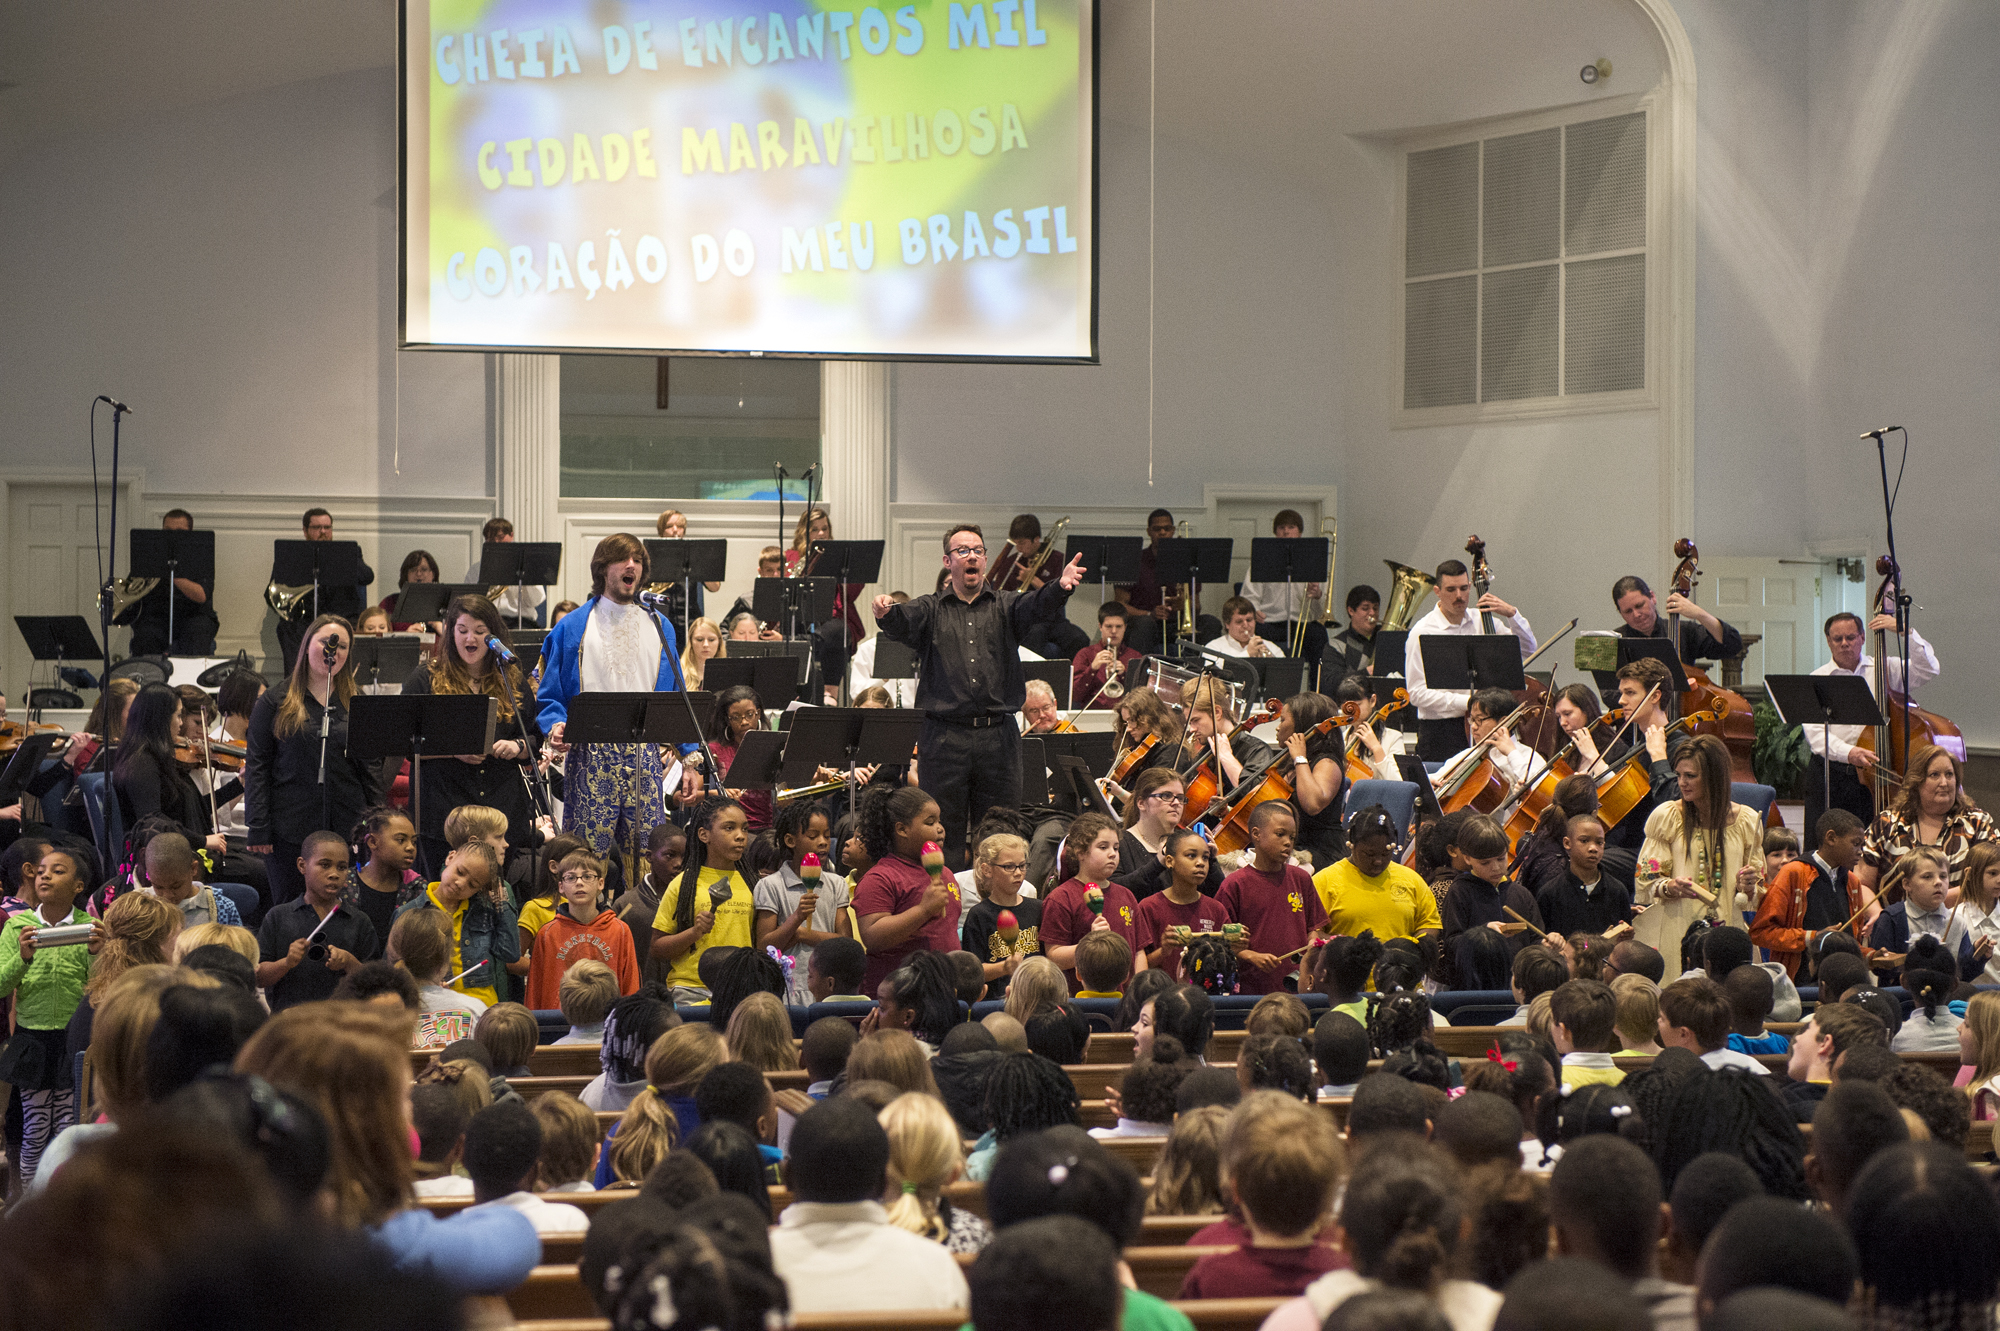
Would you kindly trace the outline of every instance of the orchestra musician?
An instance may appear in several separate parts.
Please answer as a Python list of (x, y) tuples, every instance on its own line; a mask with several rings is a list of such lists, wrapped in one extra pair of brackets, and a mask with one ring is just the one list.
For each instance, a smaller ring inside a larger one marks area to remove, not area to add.
[[(319, 589), (317, 610), (320, 616), (336, 616), (351, 625), (365, 604), (366, 588), (375, 581), (375, 573), (367, 563), (360, 564), (358, 582), (350, 586), (324, 585)], [(287, 620), (280, 618), (276, 630), (286, 674), (292, 673), (300, 645), (308, 635), (306, 623), (297, 618)], [(302, 518), (303, 539), (328, 543), (334, 539), (333, 519), (327, 509), (316, 507), (306, 510)], [(310, 612), (313, 603), (308, 598), (304, 608)]]
[[(540, 609), (547, 599), (544, 587), (508, 585), (491, 601), (505, 625), (512, 628), (532, 628), (537, 626)], [(482, 526), (482, 543), (513, 543), (516, 538), (514, 525), (505, 517), (494, 517)], [(483, 560), (483, 548), (481, 555), (476, 557), (463, 582), (470, 585), (480, 585)], [(520, 593), (520, 604), (516, 604), (517, 588)]]
[[(1333, 675), (1335, 682), (1342, 674), (1373, 673), (1372, 661), (1375, 638), (1380, 622), (1380, 593), (1370, 585), (1358, 584), (1348, 592), (1345, 601), (1347, 625), (1331, 636), (1329, 653), (1322, 658), (1322, 675)], [(1330, 681), (1322, 679), (1323, 686)]]
[[(1668, 595), (1665, 607), (1668, 616), (1679, 616), (1681, 641), (1674, 644), (1684, 664), (1702, 660), (1721, 660), (1735, 657), (1744, 650), (1739, 630), (1675, 590)], [(1666, 638), (1669, 623), (1661, 618), (1659, 601), (1642, 577), (1630, 575), (1617, 579), (1612, 590), (1615, 606), (1623, 621), (1617, 635), (1627, 638)]]
[[(1277, 655), (1287, 655), (1300, 617), (1311, 621), (1323, 588), (1319, 583), (1262, 583), (1243, 581), (1237, 594), (1252, 606), (1259, 636), (1278, 645)], [(1301, 641), (1300, 658), (1307, 662), (1319, 661), (1326, 648), (1329, 637), (1325, 626), (1315, 622), (1306, 622)], [(1302, 515), (1295, 510), (1283, 509), (1273, 519), (1273, 535), (1281, 539), (1301, 539), (1305, 523)]]
[[(1059, 568), (1059, 556), (1052, 553), (1027, 586), (1017, 586), (1022, 565), (1033, 560), (1043, 551), (1043, 532), (1039, 519), (1033, 512), (1015, 515), (1010, 524), (1008, 538), (988, 573), (988, 584), (997, 589), (1035, 590), (1044, 585)], [(1069, 659), (1086, 648), (1091, 640), (1083, 630), (1066, 618), (1055, 623), (1038, 623), (1030, 627), (1021, 644), (1046, 659)]]
[(400, 565), (397, 580), (397, 591), (385, 597), (374, 607), (392, 616), (391, 631), (404, 632), (423, 630), (436, 634), (441, 632), (441, 622), (393, 621), (393, 613), (403, 591), (411, 584), (435, 584), (441, 580), (439, 567), (434, 556), (423, 549), (409, 551)]
[(1321, 724), (1335, 718), (1338, 710), (1334, 700), (1318, 692), (1302, 692), (1286, 701), (1279, 715), (1276, 738), (1292, 768), (1293, 800), (1300, 814), (1295, 846), (1311, 852), (1315, 868), (1329, 867), (1345, 854), (1346, 842), (1341, 820), (1347, 783), (1343, 730), (1336, 724), (1322, 733), (1314, 733)]
[(1164, 634), (1161, 625), (1171, 617), (1175, 608), (1168, 590), (1161, 586), (1157, 574), (1157, 555), (1159, 543), (1176, 537), (1176, 526), (1172, 512), (1158, 507), (1147, 516), (1147, 534), (1151, 542), (1140, 554), (1137, 581), (1117, 588), (1125, 604), (1134, 612), (1128, 624), (1127, 637), (1133, 647), (1144, 655), (1159, 652)]
[(1433, 777), (1434, 784), (1442, 789), (1469, 764), (1482, 757), (1488, 759), (1510, 783), (1524, 782), (1529, 772), (1532, 750), (1518, 741), (1505, 723), (1516, 708), (1512, 694), (1503, 689), (1481, 689), (1470, 694), (1464, 720), (1468, 745), (1452, 755)]
[[(1125, 776), (1126, 783), (1134, 782), (1139, 774), (1157, 767), (1177, 768), (1182, 754), (1181, 743), (1184, 730), (1177, 708), (1170, 708), (1153, 687), (1141, 685), (1128, 690), (1114, 708), (1121, 757), (1126, 752), (1152, 739), (1152, 746)], [(1106, 788), (1115, 800), (1127, 799), (1127, 789), (1116, 782), (1106, 781)]]
[[(1805, 826), (1811, 829), (1827, 807), (1846, 808), (1867, 825), (1875, 816), (1871, 769), (1880, 757), (1869, 749), (1856, 747), (1864, 727), (1842, 726), (1825, 727), (1807, 724), (1802, 728), (1813, 757), (1805, 772)], [(1848, 675), (1864, 679), (1873, 693), (1874, 661), (1866, 649), (1865, 635), (1878, 632), (1894, 635), (1897, 621), (1893, 613), (1879, 613), (1866, 625), (1852, 612), (1839, 612), (1827, 618), (1822, 629), (1833, 659), (1810, 672), (1817, 676)], [(1911, 688), (1905, 689), (1901, 651), (1889, 650), (1884, 672), (1890, 691), (1908, 693), (1938, 677), (1941, 665), (1933, 646), (1911, 626), (1908, 641)], [(1831, 791), (1821, 756), (1831, 753)]]
[[(132, 627), (131, 648), (132, 655), (168, 655), (180, 657), (207, 657), (213, 654), (220, 623), (213, 607), (214, 577), (199, 580), (176, 576), (170, 589), (158, 585), (137, 603)], [(161, 529), (193, 531), (193, 518), (186, 510), (175, 508), (162, 515)], [(172, 635), (169, 639), (169, 595), (172, 599)]]
[(685, 680), (690, 690), (701, 690), (706, 661), (727, 657), (726, 644), (719, 626), (707, 618), (697, 617), (688, 628), (681, 660)]
[(1128, 619), (1126, 607), (1116, 600), (1103, 602), (1098, 609), (1099, 638), (1073, 654), (1071, 696), (1073, 705), (1079, 708), (1112, 709), (1118, 698), (1109, 696), (1105, 692), (1112, 671), (1116, 671), (1122, 680), (1131, 664), (1141, 659), (1140, 653), (1125, 643)]
[(1362, 717), (1346, 728), (1344, 739), (1347, 748), (1356, 752), (1369, 766), (1375, 779), (1400, 781), (1402, 777), (1395, 761), (1395, 755), (1403, 750), (1404, 734), (1384, 723), (1379, 730), (1370, 722), (1380, 702), (1362, 683), (1363, 675), (1355, 674), (1341, 679), (1331, 696), (1336, 707), (1352, 702), (1362, 702)]
[[(909, 708), (914, 706), (916, 682), (913, 678), (881, 679), (874, 676), (880, 634), (868, 638), (857, 645), (849, 665), (849, 698), (857, 699), (870, 688), (882, 689), (890, 700), (884, 706)], [(888, 594), (899, 605), (910, 599), (906, 592), (898, 590)]]
[(1026, 681), (1022, 715), (1026, 725), (1025, 735), (1049, 734), (1057, 730), (1061, 721), (1060, 711), (1052, 687), (1043, 679), (1031, 678)]
[(1604, 773), (1633, 758), (1645, 767), (1647, 791), (1632, 810), (1613, 827), (1608, 828), (1603, 863), (1614, 876), (1625, 877), (1631, 875), (1646, 834), (1647, 819), (1658, 805), (1676, 797), (1675, 764), (1688, 739), (1683, 735), (1665, 733), (1678, 709), (1678, 697), (1670, 690), (1668, 668), (1656, 658), (1646, 657), (1630, 661), (1616, 672), (1619, 704), (1629, 722), (1623, 737), (1600, 753)]
[[(590, 561), (591, 597), (549, 631), (542, 653), (543, 673), (537, 694), (538, 718), (552, 756), (564, 759), (563, 830), (582, 837), (600, 857), (647, 834), (667, 818), (661, 793), (665, 775), (659, 748), (645, 744), (569, 744), (565, 738), (568, 705), (580, 693), (684, 690), (673, 630), (661, 615), (637, 603), (651, 566), (642, 541), (625, 532), (600, 539)], [(681, 800), (690, 802), (702, 790), (703, 778), (691, 761), (696, 745), (682, 747)]]
[[(669, 584), (665, 592), (668, 618), (681, 641), (687, 641), (689, 616), (700, 618), (705, 612), (705, 592), (718, 592), (723, 584), (719, 581), (697, 581), (692, 584), (691, 607), (681, 604), (689, 585), (679, 581)], [(659, 539), (687, 540), (688, 522), (684, 513), (670, 507), (659, 514), (655, 523)]]
[(227, 850), (226, 839), (213, 831), (206, 797), (177, 760), (175, 744), (182, 732), (183, 702), (177, 690), (162, 682), (142, 686), (128, 713), (111, 781), (126, 828), (135, 827), (142, 818), (159, 816), (172, 821), (193, 847), (203, 848), (219, 859)]
[[(849, 583), (837, 585), (831, 618), (817, 626), (814, 635), (814, 652), (820, 666), (820, 677), (830, 685), (836, 684), (847, 666), (849, 654), (866, 636), (858, 602), (864, 583)], [(824, 508), (810, 508), (802, 515), (795, 529), (792, 547), (785, 555), (785, 577), (824, 576), (837, 573), (837, 569), (816, 572), (812, 543), (834, 540), (830, 517)], [(842, 619), (846, 624), (843, 636)]]
[(1241, 596), (1232, 596), (1225, 601), (1221, 611), (1224, 631), (1204, 645), (1210, 650), (1228, 657), (1261, 659), (1283, 656), (1283, 648), (1258, 633), (1257, 612), (1251, 601)]
[(1457, 689), (1444, 690), (1428, 688), (1419, 640), (1432, 635), (1476, 635), (1484, 632), (1480, 615), (1491, 614), (1496, 630), (1515, 634), (1525, 660), (1534, 650), (1537, 642), (1527, 619), (1513, 606), (1489, 591), (1481, 597), (1476, 608), (1481, 614), (1470, 613), (1471, 579), (1466, 564), (1452, 558), (1438, 565), (1434, 574), (1437, 605), (1410, 628), (1405, 664), (1409, 696), (1419, 711), (1418, 755), (1428, 762), (1443, 761), (1463, 747), (1469, 690)]
[(1187, 730), (1183, 743), (1187, 755), (1177, 766), (1189, 771), (1204, 757), (1219, 768), (1217, 783), (1225, 803), (1233, 803), (1247, 788), (1255, 785), (1278, 758), (1278, 749), (1239, 726), (1225, 681), (1209, 674), (1196, 679), (1182, 689), (1182, 702)]

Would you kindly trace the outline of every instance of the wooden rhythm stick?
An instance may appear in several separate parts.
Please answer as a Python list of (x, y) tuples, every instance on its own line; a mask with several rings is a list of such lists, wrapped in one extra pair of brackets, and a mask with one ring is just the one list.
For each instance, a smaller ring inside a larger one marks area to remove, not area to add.
[(1528, 928), (1544, 941), (1551, 937), (1549, 932), (1536, 925), (1510, 906), (1503, 906), (1503, 912)]
[(1865, 885), (1856, 883), (1866, 895), (1870, 898), (1846, 920), (1843, 924), (1838, 927), (1837, 932), (1849, 932), (1873, 904), (1879, 903), (1879, 898), (1874, 891)]

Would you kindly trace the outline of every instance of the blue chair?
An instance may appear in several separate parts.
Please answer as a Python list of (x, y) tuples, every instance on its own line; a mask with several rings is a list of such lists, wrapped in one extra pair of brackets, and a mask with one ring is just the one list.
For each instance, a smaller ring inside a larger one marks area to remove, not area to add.
[(1732, 782), (1730, 796), (1732, 802), (1752, 809), (1757, 815), (1760, 822), (1765, 822), (1776, 799), (1776, 789), (1767, 785), (1750, 783)]
[(1435, 1012), (1446, 1017), (1456, 1025), (1484, 1024), (1461, 1020), (1458, 1015), (1459, 1009), (1475, 1009), (1505, 1006), (1507, 1016), (1511, 1016), (1518, 1005), (1513, 1001), (1511, 991), (1467, 990), (1445, 990), (1430, 996), (1430, 1005)]
[(261, 901), (255, 889), (245, 884), (217, 882), (212, 882), (207, 885), (216, 892), (228, 898), (236, 907), (245, 927), (255, 930), (261, 921), (262, 913)]
[(1400, 836), (1407, 838), (1414, 815), (1418, 794), (1418, 788), (1411, 782), (1370, 779), (1352, 783), (1348, 790), (1342, 818), (1378, 803), (1384, 806), (1396, 823)]

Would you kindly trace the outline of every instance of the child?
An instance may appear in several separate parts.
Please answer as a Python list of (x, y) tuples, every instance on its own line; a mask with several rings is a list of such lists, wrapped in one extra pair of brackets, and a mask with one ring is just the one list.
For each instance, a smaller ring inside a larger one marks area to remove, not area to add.
[(1722, 990), (1731, 1012), (1731, 1029), (1726, 1042), (1727, 1048), (1749, 1055), (1789, 1054), (1790, 1042), (1783, 1034), (1767, 1032), (1766, 1025), (1774, 1004), (1774, 988), (1770, 975), (1755, 965), (1736, 966), (1722, 982)]
[(666, 983), (671, 966), (651, 958), (649, 945), (652, 922), (657, 915), (663, 887), (680, 872), (687, 844), (685, 832), (675, 823), (662, 823), (651, 829), (648, 839), (646, 868), (637, 885), (617, 898), (612, 906), (630, 930), (640, 960), (642, 981)]
[(1569, 979), (1568, 968), (1557, 953), (1546, 947), (1525, 947), (1515, 955), (1511, 969), (1510, 982), (1513, 995), (1519, 1007), (1514, 1015), (1497, 1024), (1503, 1026), (1524, 1026), (1528, 1024), (1529, 1009), (1541, 995), (1551, 994)]
[(1798, 837), (1787, 827), (1766, 828), (1763, 840), (1764, 864), (1763, 881), (1767, 889), (1786, 865), (1800, 858), (1800, 845)]
[(679, 876), (666, 888), (652, 926), (651, 955), (672, 963), (669, 981), (676, 1003), (706, 1003), (711, 995), (699, 979), (700, 954), (716, 946), (747, 947), (753, 945), (753, 900), (751, 890), (736, 870), (750, 837), (743, 805), (727, 797), (708, 797), (697, 808), (694, 820), (695, 839)]
[(847, 1061), (859, 1037), (854, 1025), (838, 1017), (822, 1017), (808, 1026), (801, 1042), (800, 1060), (809, 1078), (806, 1094), (814, 1100), (824, 1099), (830, 1092), (834, 1082), (845, 1070)]
[(1563, 842), (1569, 863), (1561, 880), (1547, 884), (1536, 897), (1545, 929), (1566, 935), (1580, 931), (1599, 936), (1633, 918), (1631, 891), (1600, 872), (1607, 836), (1603, 822), (1594, 814), (1581, 814), (1568, 819)]
[(1975, 1121), (1988, 1121), (1996, 1118), (1996, 1105), (2000, 1105), (2000, 991), (1981, 989), (1967, 1002), (1964, 1020), (1956, 1032), (1961, 1066), (1954, 1085), (1966, 1091), (1972, 1100), (1972, 1116)]
[(1960, 901), (1954, 909), (1953, 928), (1962, 940), (1960, 947), (1961, 963), (1971, 963), (1977, 967), (1971, 977), (1974, 982), (1984, 985), (2000, 984), (2000, 957), (1995, 956), (1996, 939), (2000, 939), (2000, 842), (1976, 842), (1967, 853), (1960, 875)]
[(1319, 1019), (1313, 1031), (1313, 1057), (1320, 1081), (1318, 1100), (1323, 1101), (1350, 1098), (1362, 1077), (1366, 1075), (1372, 1052), (1366, 1029), (1361, 1022), (1343, 1012), (1328, 1012)]
[(1137, 933), (1140, 948), (1146, 955), (1146, 969), (1158, 969), (1179, 980), (1182, 945), (1166, 941), (1169, 931), (1179, 925), (1197, 933), (1219, 932), (1231, 919), (1218, 900), (1200, 890), (1208, 877), (1211, 853), (1207, 839), (1193, 829), (1181, 829), (1167, 834), (1158, 857), (1169, 878), (1168, 888), (1139, 900)]
[(21, 1099), (22, 1137), (16, 1163), (22, 1183), (33, 1179), (46, 1145), (75, 1118), (74, 1072), (67, 1048), (67, 1027), (82, 999), (89, 976), (92, 948), (98, 945), (99, 925), (92, 938), (65, 945), (38, 947), (36, 939), (41, 930), (70, 925), (92, 925), (90, 917), (72, 904), (95, 872), (94, 857), (82, 850), (52, 845), (40, 859), (36, 887), (38, 905), (9, 917), (0, 934), (0, 999), (17, 993), (14, 1034), (0, 1050), (0, 1081), (18, 1090)]
[[(978, 901), (964, 912), (960, 935), (964, 949), (979, 962), (989, 995), (996, 999), (1003, 999), (1014, 972), (1025, 958), (1039, 954), (1042, 902), (1025, 894), (1024, 884), (1029, 843), (1019, 835), (1002, 832), (986, 836), (977, 842), (972, 873)], [(999, 917), (1004, 910), (1013, 916), (1011, 937), (1002, 932)]]
[(1289, 862), (1297, 827), (1297, 816), (1288, 801), (1274, 800), (1258, 805), (1249, 816), (1253, 861), (1226, 877), (1216, 898), (1231, 920), (1245, 925), (1247, 941), (1232, 945), (1239, 965), (1239, 992), (1259, 995), (1281, 991), (1295, 962), (1283, 958), (1306, 947), (1311, 937), (1326, 935), (1324, 909), (1309, 873)]
[(806, 970), (810, 1002), (857, 1002), (870, 1001), (859, 992), (864, 980), (868, 960), (866, 952), (860, 943), (843, 935), (826, 941), (814, 947)]
[(496, 1078), (526, 1077), (531, 1075), (529, 1060), (539, 1041), (539, 1026), (531, 1011), (519, 1004), (501, 1003), (489, 1008), (476, 1022), (474, 1039), (489, 1054), (491, 1070)]
[[(532, 964), (532, 948), (535, 937), (557, 912), (562, 902), (559, 882), (562, 862), (569, 854), (588, 848), (587, 843), (576, 834), (564, 833), (550, 840), (533, 857), (534, 869), (530, 880), (522, 885), (522, 897), (517, 917), (517, 930), (519, 937), (519, 958), (507, 966), (508, 974), (518, 977), (524, 984)], [(649, 929), (653, 918), (649, 913), (645, 922)]]
[(570, 964), (558, 987), (559, 1008), (570, 1025), (569, 1032), (552, 1043), (557, 1044), (602, 1044), (605, 1016), (621, 996), (619, 980), (610, 966), (592, 957), (583, 957)]
[(1132, 950), (1123, 937), (1109, 929), (1089, 931), (1074, 947), (1075, 970), (1081, 987), (1076, 996), (1091, 998), (1122, 998), (1125, 979), (1132, 971)]
[(462, 1155), (464, 1134), (472, 1112), (465, 1098), (451, 1085), (434, 1083), (413, 1085), (409, 1094), (411, 1124), (418, 1141), (413, 1193), (419, 1199), (455, 1197), (472, 1198), (474, 1190), (470, 1180), (453, 1172)]
[(392, 622), (388, 611), (380, 606), (372, 606), (363, 611), (356, 622), (355, 631), (356, 636), (368, 636), (385, 635), (392, 631)]
[(1953, 936), (1950, 913), (1945, 904), (1950, 880), (1948, 862), (1940, 850), (1924, 847), (1903, 854), (1880, 884), (1883, 897), (1899, 884), (1904, 888), (1904, 899), (1886, 908), (1876, 919), (1869, 936), (1870, 966), (1880, 973), (1879, 984), (1892, 987), (1900, 982), (1902, 964), (1915, 940), (1928, 936), (1946, 944), (1949, 953), (1956, 953), (1963, 934)]
[(595, 1192), (593, 1178), (601, 1135), (594, 1113), (573, 1095), (553, 1091), (542, 1094), (529, 1104), (542, 1130), (542, 1146), (538, 1161), (539, 1188), (545, 1193)]
[(453, 954), (452, 924), (442, 910), (405, 910), (391, 926), (388, 945), (389, 955), (406, 968), (419, 984), (419, 1014), (413, 1048), (440, 1048), (460, 1039), (471, 1039), (477, 1019), (487, 1008), (485, 1002), (442, 986)]
[(1325, 911), (1328, 930), (1337, 935), (1357, 936), (1368, 931), (1377, 939), (1412, 938), (1441, 929), (1436, 896), (1413, 870), (1394, 861), (1399, 835), (1394, 818), (1379, 804), (1360, 809), (1348, 821), (1346, 831), (1348, 849), (1346, 857), (1323, 867), (1312, 879)]
[(1892, 1037), (1890, 1051), (1902, 1055), (1959, 1050), (1958, 1032), (1963, 1020), (1947, 1006), (1957, 984), (1957, 976), (1951, 972), (1952, 958), (1936, 940), (1925, 935), (1911, 947), (1901, 981), (1917, 1006)]
[[(1076, 945), (1087, 932), (1107, 929), (1120, 934), (1130, 950), (1134, 969), (1146, 969), (1145, 955), (1139, 948), (1137, 925), (1138, 902), (1129, 889), (1111, 881), (1118, 869), (1119, 829), (1107, 816), (1088, 812), (1072, 820), (1063, 844), (1063, 864), (1071, 869), (1070, 876), (1045, 898), (1041, 919), (1041, 941), (1047, 957), (1064, 972), (1073, 995), (1082, 987), (1076, 969)], [(1091, 905), (1092, 893), (1102, 894), (1097, 906)]]
[(1207, 1105), (1178, 1112), (1152, 1175), (1152, 1185), (1144, 1207), (1148, 1215), (1220, 1215), (1224, 1210), (1220, 1170), (1221, 1139), (1230, 1111), (1221, 1105)]
[(1561, 1087), (1564, 1095), (1588, 1084), (1619, 1085), (1627, 1074), (1615, 1066), (1611, 1056), (1617, 1012), (1617, 1000), (1609, 987), (1596, 980), (1574, 979), (1561, 984), (1550, 997), (1554, 1044), (1561, 1057)]
[(378, 937), (388, 938), (395, 911), (424, 891), (422, 880), (414, 869), (417, 841), (415, 826), (403, 811), (384, 805), (367, 810), (349, 835), (350, 847), (358, 867), (352, 868), (342, 901), (367, 916), (375, 926)]
[(1252, 1239), (1247, 1246), (1203, 1258), (1187, 1273), (1180, 1291), (1181, 1299), (1282, 1297), (1298, 1295), (1317, 1278), (1343, 1264), (1337, 1251), (1316, 1241), (1343, 1170), (1343, 1154), (1332, 1116), (1322, 1110), (1295, 1101), (1281, 1108), (1260, 1096), (1247, 1100), (1225, 1134), (1223, 1161), (1224, 1186), (1240, 1209)]
[(1820, 932), (1839, 928), (1870, 899), (1852, 873), (1859, 861), (1866, 832), (1860, 819), (1844, 809), (1833, 808), (1819, 818), (1814, 830), (1816, 845), (1813, 855), (1783, 865), (1765, 892), (1749, 931), (1754, 945), (1761, 947), (1798, 983), (1806, 983), (1800, 963)]
[(550, 1203), (533, 1194), (542, 1146), (542, 1130), (537, 1117), (524, 1103), (502, 1101), (474, 1114), (464, 1133), (464, 1165), (474, 1187), (476, 1207), (510, 1208), (530, 1219), (539, 1235), (580, 1235), (589, 1229), (589, 1219), (581, 1209), (566, 1203)]
[(1620, 1047), (1615, 1057), (1654, 1057), (1662, 1051), (1658, 1043), (1659, 986), (1641, 974), (1618, 974), (1609, 984), (1617, 1005), (1615, 1028)]
[(1365, 931), (1358, 937), (1336, 936), (1327, 944), (1321, 964), (1320, 988), (1327, 996), (1333, 1012), (1345, 1014), (1358, 1022), (1366, 1023), (1368, 1016), (1367, 989), (1376, 964), (1384, 954), (1384, 948), (1371, 931)]
[(1709, 1068), (1738, 1067), (1757, 1075), (1768, 1075), (1769, 1070), (1750, 1056), (1727, 1048), (1731, 1013), (1720, 986), (1702, 975), (1686, 976), (1663, 989), (1660, 996), (1659, 1040), (1662, 1046), (1684, 1048), (1696, 1054)]
[[(847, 907), (852, 903), (846, 879), (830, 865), (831, 825), (826, 811), (806, 800), (786, 802), (772, 826), (772, 834), (785, 859), (777, 871), (758, 879), (753, 892), (755, 945), (761, 948), (773, 946), (793, 959), (785, 1002), (801, 1006), (812, 1002), (807, 978), (814, 946), (834, 936), (852, 935)], [(804, 858), (812, 855), (818, 875), (814, 882), (805, 881)]]
[(1878, 1016), (1858, 1004), (1831, 1002), (1821, 1004), (1808, 1018), (1792, 1047), (1786, 1071), (1788, 1079), (1779, 1089), (1798, 1122), (1809, 1122), (1832, 1084), (1835, 1066), (1850, 1048), (1886, 1048), (1889, 1041), (1888, 1031)]
[[(1461, 825), (1456, 842), (1466, 867), (1455, 875), (1443, 900), (1441, 912), (1445, 966), (1454, 977), (1470, 973), (1469, 959), (1458, 955), (1465, 932), (1480, 924), (1505, 937), (1510, 953), (1520, 952), (1523, 941), (1520, 935), (1528, 927), (1505, 912), (1510, 908), (1540, 929), (1544, 924), (1538, 904), (1526, 889), (1507, 875), (1508, 839), (1499, 824), (1489, 816), (1476, 815)], [(1457, 983), (1446, 987), (1468, 987)]]
[(499, 870), (487, 891), (496, 904), (502, 901), (512, 904), (505, 878), (510, 855), (508, 817), (501, 810), (488, 806), (467, 804), (456, 807), (446, 816), (444, 827), (446, 849), (455, 851), (472, 842), (479, 842), (492, 851)]
[(600, 905), (603, 882), (603, 862), (587, 849), (578, 849), (562, 859), (558, 884), (564, 907), (537, 931), (530, 957), (526, 1005), (533, 1010), (546, 1010), (560, 1003), (559, 986), (568, 967), (586, 956), (602, 962), (612, 970), (620, 994), (635, 992), (641, 982), (631, 931), (616, 914)]
[(958, 944), (962, 902), (956, 882), (943, 870), (941, 853), (934, 869), (923, 864), (926, 846), (941, 846), (947, 838), (936, 801), (915, 786), (871, 789), (858, 810), (857, 831), (868, 865), (854, 891), (854, 907), (868, 955), (862, 990), (872, 995), (888, 975), (905, 964), (910, 954), (921, 950), (952, 951)]

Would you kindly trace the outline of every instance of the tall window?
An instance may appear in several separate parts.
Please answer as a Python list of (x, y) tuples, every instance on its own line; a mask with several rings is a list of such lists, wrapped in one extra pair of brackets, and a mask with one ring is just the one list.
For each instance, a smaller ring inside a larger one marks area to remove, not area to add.
[(820, 456), (818, 361), (756, 358), (666, 358), (566, 355), (561, 360), (561, 496), (644, 499), (773, 499), (778, 494), (773, 464), (782, 462), (793, 479), (785, 483), (788, 501), (802, 497), (800, 478)]
[(1646, 116), (1634, 113), (1412, 152), (1406, 155), (1406, 226), (1403, 406), (1408, 409), (1565, 397), (1646, 388)]

